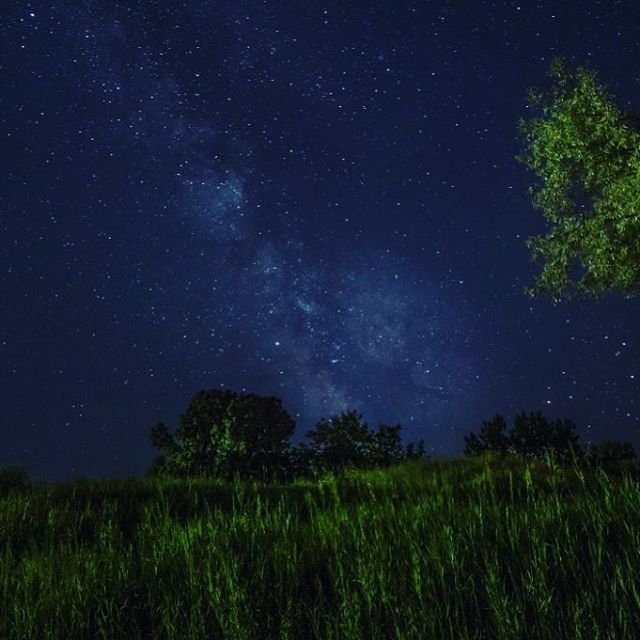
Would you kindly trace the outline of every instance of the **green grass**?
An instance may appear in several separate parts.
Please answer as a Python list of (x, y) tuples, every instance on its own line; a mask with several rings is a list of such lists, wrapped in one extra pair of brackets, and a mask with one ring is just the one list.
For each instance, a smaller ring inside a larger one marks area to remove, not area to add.
[(284, 486), (235, 483), (226, 487), (212, 482), (84, 481), (58, 485), (16, 483), (0, 494), (0, 636), (1, 640), (143, 639), (390, 639), (545, 638), (554, 639), (635, 638), (640, 624), (640, 481), (629, 472), (618, 477), (598, 471), (564, 470), (553, 465), (488, 460), (415, 462), (384, 470), (357, 472)]

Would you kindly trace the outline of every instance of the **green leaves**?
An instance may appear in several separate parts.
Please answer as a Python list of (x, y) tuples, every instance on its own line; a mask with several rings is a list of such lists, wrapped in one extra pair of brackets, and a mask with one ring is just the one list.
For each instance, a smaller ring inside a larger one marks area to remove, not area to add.
[(556, 301), (577, 295), (596, 296), (608, 291), (616, 291), (626, 295), (636, 294), (640, 286), (640, 139), (637, 116), (623, 112), (614, 105), (607, 91), (597, 80), (595, 73), (584, 68), (570, 71), (562, 61), (556, 60), (551, 67), (552, 86), (546, 91), (530, 90), (529, 106), (532, 116), (519, 122), (527, 150), (516, 158), (533, 171), (537, 179), (530, 189), (533, 205), (542, 211), (549, 224), (548, 234), (531, 237), (527, 243), (534, 260), (543, 266), (534, 286), (525, 289), (530, 296), (547, 295)]

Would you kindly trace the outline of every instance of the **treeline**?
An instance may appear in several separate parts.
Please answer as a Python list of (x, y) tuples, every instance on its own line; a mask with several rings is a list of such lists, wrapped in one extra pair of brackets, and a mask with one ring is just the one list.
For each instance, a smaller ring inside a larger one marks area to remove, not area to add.
[(315, 477), (324, 473), (349, 468), (363, 469), (388, 466), (407, 459), (426, 457), (424, 440), (402, 446), (401, 425), (379, 425), (375, 431), (365, 423), (361, 414), (352, 410), (319, 421), (306, 435), (308, 442), (294, 445), (289, 442), (295, 431), (295, 422), (283, 407), (280, 398), (216, 389), (201, 391), (194, 396), (185, 413), (181, 415), (179, 425), (172, 435), (162, 422), (151, 429), (150, 442), (163, 453), (154, 460), (148, 476), (214, 477), (230, 480), (235, 476), (262, 481), (285, 481), (304, 476)]
[[(388, 466), (409, 459), (427, 457), (424, 440), (402, 446), (401, 425), (379, 425), (377, 430), (371, 429), (357, 411), (349, 410), (328, 419), (322, 418), (306, 434), (307, 442), (294, 445), (289, 442), (295, 431), (295, 422), (283, 407), (280, 398), (216, 389), (201, 391), (194, 396), (173, 434), (161, 422), (151, 429), (150, 441), (162, 454), (154, 460), (147, 476), (212, 477), (230, 480), (237, 476), (262, 481), (285, 481), (301, 477), (313, 477), (347, 468), (365, 469)], [(636, 458), (632, 444), (607, 441), (598, 445), (586, 446), (581, 443), (574, 423), (569, 420), (549, 420), (539, 412), (517, 414), (510, 429), (501, 414), (483, 422), (478, 433), (469, 433), (464, 438), (466, 455), (473, 456), (489, 452), (500, 455), (514, 454), (542, 458), (551, 454), (556, 460), (610, 466)]]
[(529, 413), (521, 412), (515, 416), (512, 424), (509, 428), (505, 419), (499, 412), (491, 420), (484, 420), (478, 433), (469, 433), (464, 438), (464, 452), (468, 457), (490, 452), (500, 455), (516, 454), (528, 457), (544, 458), (551, 454), (555, 460), (566, 463), (573, 462), (608, 468), (617, 468), (637, 458), (636, 453), (631, 443), (606, 440), (597, 444), (584, 444), (577, 433), (576, 426), (571, 420), (549, 420), (539, 411)]

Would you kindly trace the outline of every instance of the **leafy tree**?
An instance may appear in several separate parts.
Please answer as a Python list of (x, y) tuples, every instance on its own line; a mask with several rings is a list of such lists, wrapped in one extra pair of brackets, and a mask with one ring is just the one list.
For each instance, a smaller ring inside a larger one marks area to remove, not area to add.
[(465, 445), (464, 450), (465, 456), (478, 455), (486, 451), (493, 451), (499, 453), (506, 453), (509, 448), (509, 439), (506, 434), (507, 424), (504, 417), (498, 413), (490, 420), (483, 420), (482, 425), (478, 434), (470, 433), (464, 436)]
[(535, 207), (541, 210), (550, 227), (548, 233), (530, 238), (528, 243), (533, 259), (543, 265), (534, 287), (526, 289), (529, 295), (549, 295), (554, 301), (579, 295), (596, 296), (607, 291), (614, 291), (630, 296), (638, 293), (640, 286), (640, 115), (623, 111), (615, 105), (606, 89), (598, 81), (594, 72), (581, 67), (571, 71), (557, 59), (551, 66), (552, 87), (544, 92), (533, 90), (529, 93), (530, 118), (521, 120), (519, 125), (526, 141), (526, 152), (517, 158), (536, 174), (537, 180), (530, 189)]
[(573, 453), (579, 453), (579, 438), (575, 431), (576, 427), (574, 423), (569, 420), (560, 420), (550, 421), (538, 411), (528, 414), (522, 412), (515, 416), (514, 423), (508, 435), (509, 445), (510, 450), (528, 456), (541, 458), (550, 453), (563, 460), (568, 461)]
[(236, 473), (246, 477), (266, 479), (284, 472), (288, 464), (288, 441), (295, 428), (295, 423), (282, 406), (281, 400), (275, 397), (265, 397), (252, 394), (241, 394), (228, 390), (213, 390), (201, 391), (193, 397), (174, 434), (170, 433), (164, 424), (160, 423), (151, 430), (150, 437), (151, 444), (166, 454), (155, 461), (150, 473), (186, 476), (215, 476), (230, 479)]
[(372, 435), (371, 459), (374, 466), (389, 466), (397, 463), (405, 457), (400, 434), (401, 424), (394, 425), (396, 426), (379, 425), (378, 430)]
[(405, 449), (402, 444), (400, 423), (394, 426), (381, 424), (376, 431), (370, 430), (360, 413), (350, 410), (334, 416), (327, 420), (323, 418), (306, 434), (311, 444), (300, 446), (297, 452), (298, 461), (305, 461), (299, 468), (308, 468), (312, 474), (341, 470), (348, 467), (359, 468), (385, 467), (409, 458), (426, 458), (424, 439), (418, 442), (417, 447), (412, 443)]
[(310, 442), (309, 448), (311, 453), (312, 467), (319, 472), (340, 470), (347, 467), (364, 468), (371, 465), (374, 442), (370, 431), (361, 414), (354, 410), (350, 410), (334, 416), (327, 420), (323, 418), (317, 422), (314, 429), (307, 432), (306, 435)]

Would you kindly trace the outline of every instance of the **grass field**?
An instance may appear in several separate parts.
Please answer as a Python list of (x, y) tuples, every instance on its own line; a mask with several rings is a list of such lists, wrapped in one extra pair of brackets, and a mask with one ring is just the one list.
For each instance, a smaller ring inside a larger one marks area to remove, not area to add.
[(385, 470), (357, 472), (284, 486), (235, 483), (227, 487), (204, 481), (79, 481), (62, 485), (37, 484), (0, 492), (0, 636), (1, 640), (144, 639), (417, 639), (636, 638), (640, 627), (640, 481), (629, 473), (617, 476), (530, 463), (477, 460), (410, 462)]

